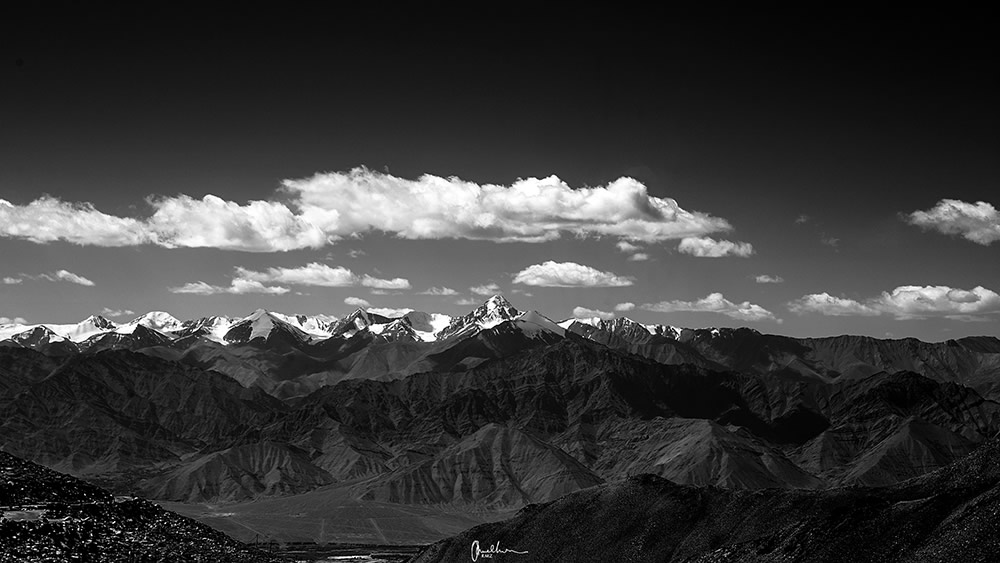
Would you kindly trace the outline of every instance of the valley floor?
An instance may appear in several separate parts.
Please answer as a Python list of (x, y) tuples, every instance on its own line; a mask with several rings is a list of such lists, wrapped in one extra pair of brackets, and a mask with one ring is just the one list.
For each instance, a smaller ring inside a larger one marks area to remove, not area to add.
[(163, 508), (194, 519), (245, 543), (264, 543), (361, 544), (407, 546), (430, 544), (480, 524), (510, 518), (517, 511), (477, 511), (455, 506), (421, 506), (358, 500), (351, 498), (347, 488), (327, 487), (304, 494), (239, 503), (215, 504), (193, 504), (163, 501), (155, 501)]

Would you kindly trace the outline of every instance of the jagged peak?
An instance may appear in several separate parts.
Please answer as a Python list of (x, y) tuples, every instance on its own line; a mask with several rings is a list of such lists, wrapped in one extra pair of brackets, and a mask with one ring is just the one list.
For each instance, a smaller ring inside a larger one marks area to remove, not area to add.
[(117, 327), (119, 325), (100, 315), (91, 315), (78, 324), (91, 324), (97, 328), (106, 329), (112, 329)]
[(513, 308), (513, 306), (509, 300), (505, 298), (502, 294), (495, 294), (488, 298), (482, 305), (488, 309), (503, 308), (505, 307)]

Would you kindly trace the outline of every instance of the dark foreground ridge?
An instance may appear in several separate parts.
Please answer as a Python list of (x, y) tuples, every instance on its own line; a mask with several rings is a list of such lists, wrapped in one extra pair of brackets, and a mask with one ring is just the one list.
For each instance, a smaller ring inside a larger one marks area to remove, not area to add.
[(682, 486), (652, 475), (642, 475), (576, 492), (550, 503), (525, 507), (511, 520), (478, 526), (455, 537), (434, 544), (414, 559), (413, 563), (469, 561), (476, 541), (484, 553), (494, 546), (499, 554), (485, 560), (525, 563), (549, 561), (600, 562), (712, 562), (785, 561), (808, 562), (832, 561), (873, 562), (992, 561), (1000, 552), (1000, 438), (993, 438), (967, 457), (937, 471), (889, 487), (847, 487), (817, 491), (768, 489), (747, 491)]
[(263, 563), (281, 561), (273, 556), (240, 543), (207, 526), (165, 510), (146, 500), (128, 497), (116, 497), (105, 491), (73, 477), (59, 473), (0, 451), (0, 563), (16, 562), (20, 563), (65, 561), (94, 562), (231, 562)]

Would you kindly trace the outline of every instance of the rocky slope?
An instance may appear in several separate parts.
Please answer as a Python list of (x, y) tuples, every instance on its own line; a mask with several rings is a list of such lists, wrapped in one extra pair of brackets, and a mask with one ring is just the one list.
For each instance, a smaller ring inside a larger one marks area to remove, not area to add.
[[(1000, 429), (1000, 405), (989, 398), (1000, 342), (991, 337), (935, 343), (853, 337), (794, 339), (743, 329), (692, 330), (636, 323), (627, 319), (554, 322), (537, 313), (517, 311), (507, 300), (495, 296), (468, 315), (452, 319), (412, 312), (394, 319), (360, 311), (340, 321), (259, 311), (243, 319), (211, 318), (182, 322), (164, 313), (149, 314), (121, 326), (95, 317), (77, 325), (44, 325), (15, 335), (0, 345), (0, 442), (13, 453), (74, 474), (113, 490), (181, 503), (244, 503), (326, 497), (356, 506), (419, 508), (444, 527), (427, 526), (421, 539), (462, 522), (478, 521), (579, 490), (641, 474), (652, 474), (682, 485), (740, 490), (783, 489), (824, 490), (846, 485), (887, 486), (931, 472), (959, 460)], [(323, 515), (314, 515), (317, 529), (309, 536), (331, 540)], [(361, 520), (328, 529), (372, 528)], [(298, 536), (286, 522), (280, 534)]]
[(477, 549), (511, 561), (683, 561), (687, 562), (810, 561), (908, 562), (919, 561), (992, 561), (1000, 547), (1000, 440), (992, 439), (967, 458), (922, 477), (882, 488), (841, 488), (819, 491), (769, 489), (751, 492), (710, 487), (683, 486), (653, 475), (643, 475), (577, 492), (550, 503), (525, 507), (516, 517), (503, 522), (478, 526), (430, 547), (412, 560), (416, 563), (462, 561)]
[(107, 491), (0, 451), (0, 557), (1, 562), (87, 561), (91, 562), (212, 560), (222, 562), (277, 562), (277, 558), (244, 545), (209, 527), (165, 510), (145, 500), (132, 498), (116, 498)]

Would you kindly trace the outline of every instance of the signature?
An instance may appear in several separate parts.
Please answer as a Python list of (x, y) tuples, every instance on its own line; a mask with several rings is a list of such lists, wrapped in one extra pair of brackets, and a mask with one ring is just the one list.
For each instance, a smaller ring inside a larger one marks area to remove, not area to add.
[(519, 551), (500, 547), (500, 542), (491, 545), (485, 550), (481, 549), (479, 541), (476, 540), (471, 543), (471, 559), (474, 563), (481, 557), (485, 559), (492, 558), (498, 554), (512, 554), (523, 555), (528, 554), (528, 551)]

